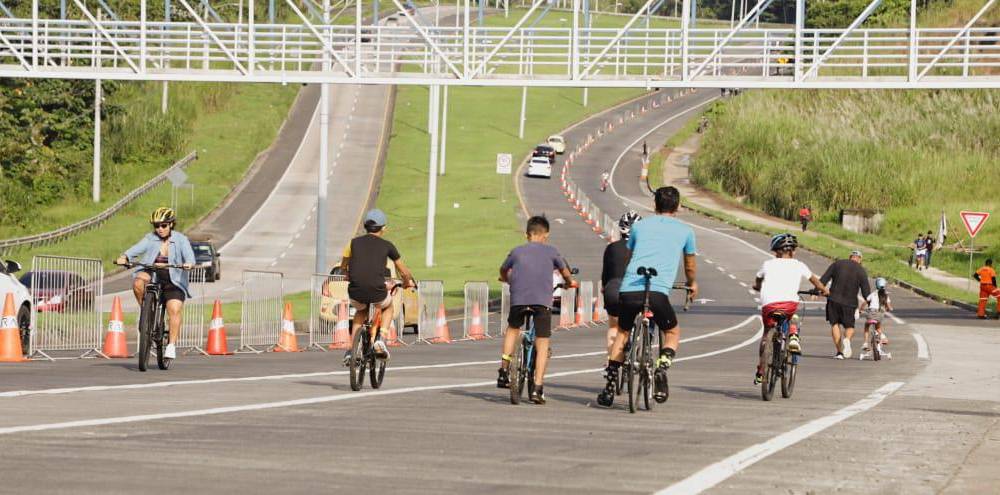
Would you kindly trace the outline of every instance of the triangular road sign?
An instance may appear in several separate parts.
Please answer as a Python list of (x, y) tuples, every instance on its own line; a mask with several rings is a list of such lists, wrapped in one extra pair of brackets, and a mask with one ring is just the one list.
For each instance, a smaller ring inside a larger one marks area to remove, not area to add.
[(975, 237), (982, 227), (983, 225), (990, 215), (988, 212), (979, 212), (961, 211), (960, 215), (967, 231), (971, 237)]

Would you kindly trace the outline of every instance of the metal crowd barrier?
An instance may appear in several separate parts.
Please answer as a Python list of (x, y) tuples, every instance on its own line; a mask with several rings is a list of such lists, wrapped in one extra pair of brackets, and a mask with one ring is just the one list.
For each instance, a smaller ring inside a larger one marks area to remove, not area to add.
[(325, 352), (328, 346), (333, 342), (337, 319), (341, 317), (340, 308), (342, 304), (348, 304), (348, 311), (342, 316), (349, 318), (349, 302), (347, 292), (348, 281), (343, 275), (314, 274), (311, 279), (309, 330), (309, 340), (308, 349), (317, 349)]
[(185, 301), (182, 316), (182, 324), (178, 341), (176, 347), (188, 349), (183, 353), (197, 352), (205, 355), (209, 355), (202, 347), (206, 341), (205, 308), (207, 268), (196, 268), (189, 273), (189, 289), (191, 297)]
[(283, 292), (283, 274), (278, 272), (243, 270), (242, 283), (243, 288), (239, 346), (236, 352), (244, 352), (261, 353), (258, 347), (271, 348), (277, 344), (281, 325)]
[(576, 289), (568, 288), (562, 288), (560, 296), (560, 309), (559, 328), (568, 328), (574, 325)]
[(422, 342), (429, 343), (434, 338), (437, 325), (437, 320), (440, 312), (444, 307), (444, 286), (443, 281), (435, 280), (423, 280), (418, 285), (418, 298), (419, 310), (418, 321), (417, 342)]
[[(464, 309), (463, 332), (463, 339), (478, 338), (487, 338), (491, 337), (489, 330), (489, 287), (487, 282), (466, 282), (464, 289)], [(483, 331), (481, 335), (477, 333), (479, 330)], [(478, 330), (474, 329), (477, 325)]]
[(594, 281), (580, 281), (578, 292), (579, 296), (577, 300), (582, 311), (582, 324), (589, 324), (593, 322), (593, 313), (594, 301), (593, 297), (594, 289)]
[(510, 312), (510, 286), (506, 283), (502, 283), (501, 290), (501, 300), (500, 319), (496, 336), (501, 336), (505, 335), (505, 332), (508, 325), (508, 320)]
[(57, 359), (50, 354), (54, 351), (73, 351), (75, 355), (68, 358), (79, 358), (91, 356), (104, 356), (102, 352), (103, 315), (99, 300), (103, 294), (103, 266), (101, 260), (93, 259), (38, 255), (33, 257), (32, 266), (26, 280), (35, 309), (29, 346), (29, 356), (52, 360)]

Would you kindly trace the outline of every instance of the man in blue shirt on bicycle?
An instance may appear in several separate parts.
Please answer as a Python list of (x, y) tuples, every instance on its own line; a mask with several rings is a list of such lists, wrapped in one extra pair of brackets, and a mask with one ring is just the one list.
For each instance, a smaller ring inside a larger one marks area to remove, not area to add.
[(535, 342), (537, 360), (535, 365), (534, 388), (529, 399), (536, 404), (544, 404), (543, 381), (549, 355), (549, 340), (551, 336), (551, 308), (553, 300), (552, 272), (557, 269), (568, 287), (576, 286), (569, 268), (556, 248), (547, 243), (550, 229), (549, 221), (543, 216), (533, 216), (527, 221), (526, 234), (528, 242), (513, 249), (500, 267), (500, 281), (510, 283), (510, 310), (508, 318), (508, 328), (505, 334), (497, 383), (498, 388), (510, 388), (509, 367), (521, 330), (525, 326), (529, 313), (534, 316)]
[(675, 217), (680, 204), (680, 193), (675, 187), (667, 186), (656, 190), (654, 196), (655, 215), (643, 219), (633, 224), (627, 246), (630, 252), (629, 260), (621, 286), (619, 300), (619, 332), (616, 337), (606, 373), (607, 381), (606, 387), (598, 396), (598, 404), (607, 407), (612, 406), (618, 373), (624, 359), (624, 345), (644, 305), (646, 280), (638, 272), (640, 267), (653, 268), (659, 274), (651, 279), (649, 301), (652, 318), (661, 333), (660, 353), (654, 375), (655, 389), (654, 398), (661, 403), (667, 399), (667, 370), (671, 365), (679, 345), (680, 331), (677, 318), (668, 297), (676, 278), (677, 270), (683, 256), (684, 271), (691, 298), (697, 296), (696, 267), (695, 256), (696, 250), (695, 237), (692, 229)]

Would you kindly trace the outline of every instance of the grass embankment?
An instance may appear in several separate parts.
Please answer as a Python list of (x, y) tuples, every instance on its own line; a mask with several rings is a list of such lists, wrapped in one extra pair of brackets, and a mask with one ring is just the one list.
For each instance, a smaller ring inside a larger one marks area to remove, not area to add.
[[(713, 190), (740, 197), (769, 214), (792, 220), (801, 204), (811, 204), (816, 212), (814, 229), (887, 252), (894, 260), (909, 259), (908, 245), (919, 232), (935, 231), (942, 211), (946, 213), (951, 225), (948, 246), (934, 255), (932, 264), (964, 278), (968, 269), (968, 254), (950, 247), (959, 242), (969, 245), (958, 215), (959, 210), (995, 210), (998, 204), (990, 185), (1000, 181), (1000, 115), (995, 111), (1000, 105), (999, 91), (963, 91), (917, 92), (865, 91), (837, 92), (811, 91), (803, 92), (751, 92), (717, 110), (692, 170), (696, 182)], [(872, 208), (885, 210), (885, 219), (880, 234), (854, 234), (841, 229), (838, 216), (841, 208)], [(1000, 255), (1000, 223), (988, 222), (977, 238), (977, 246), (985, 248), (975, 262)]]
[[(299, 86), (235, 84), (229, 85), (193, 83), (171, 84), (170, 113), (191, 113), (190, 134), (185, 140), (184, 150), (196, 150), (200, 158), (187, 168), (188, 184), (194, 184), (194, 202), (188, 189), (180, 189), (178, 202), (179, 230), (183, 231), (211, 211), (242, 178), (256, 155), (271, 143), (285, 118)], [(8, 258), (20, 260), (28, 268), (34, 255), (41, 254), (96, 258), (105, 261), (106, 268), (114, 258), (148, 231), (148, 213), (158, 206), (171, 204), (171, 184), (167, 182), (154, 189), (98, 228), (58, 243), (17, 252)], [(128, 192), (161, 171), (145, 169), (116, 174), (113, 164), (105, 175), (107, 182), (119, 185), (106, 192), (108, 205), (117, 200), (122, 194), (114, 195), (112, 191)], [(68, 199), (43, 213), (66, 224), (71, 216), (75, 221), (107, 206), (95, 206), (79, 199)], [(143, 116), (156, 123), (159, 110), (159, 91), (145, 91), (130, 111), (136, 112), (136, 122), (143, 122)], [(145, 130), (140, 126), (133, 129), (124, 129), (133, 139), (141, 139)], [(177, 156), (163, 161), (167, 167)]]
[[(424, 267), (428, 181), (427, 88), (407, 86), (398, 89), (392, 134), (378, 204), (390, 217), (391, 229), (388, 236), (399, 248), (419, 279), (444, 280), (449, 306), (460, 304), (464, 281), (485, 279), (495, 289), (499, 287), (496, 270), (509, 250), (523, 241), (523, 222), (518, 216), (520, 206), (514, 194), (513, 177), (495, 175), (496, 153), (512, 153), (517, 164), (536, 144), (574, 122), (642, 93), (634, 89), (592, 89), (589, 93), (589, 106), (583, 107), (581, 89), (529, 88), (524, 140), (517, 137), (521, 88), (450, 88), (449, 95), (448, 142), (446, 175), (439, 177), (436, 223), (435, 267)], [(539, 23), (539, 27), (568, 27), (566, 13), (552, 12)], [(628, 19), (622, 17), (594, 15), (594, 27), (621, 27)], [(488, 20), (489, 25), (512, 25), (524, 11), (512, 11), (510, 19), (492, 15)], [(660, 28), (671, 21), (656, 19), (652, 24)], [(553, 71), (565, 70), (554, 66)]]

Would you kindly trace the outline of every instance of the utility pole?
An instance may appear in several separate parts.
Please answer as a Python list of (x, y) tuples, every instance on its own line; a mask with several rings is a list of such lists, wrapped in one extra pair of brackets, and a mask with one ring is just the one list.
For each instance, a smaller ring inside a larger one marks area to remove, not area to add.
[(527, 90), (527, 86), (522, 86), (522, 96), (520, 117), (519, 126), (519, 131), (518, 135), (519, 139), (524, 139), (524, 135), (526, 118), (526, 108)]
[(439, 175), (445, 175), (446, 167), (447, 134), (448, 118), (448, 100), (449, 86), (445, 85), (443, 88), (443, 100), (441, 114), (440, 165)]
[(103, 95), (101, 79), (97, 79), (95, 83), (94, 118), (93, 159), (93, 177), (92, 198), (94, 203), (99, 203), (101, 196), (101, 112)]
[[(330, 85), (325, 83), (321, 85), (320, 114), (320, 152), (318, 172), (317, 214), (316, 218), (315, 273), (323, 273), (327, 270), (326, 255), (328, 213), (327, 209), (329, 154), (329, 123)], [(323, 18), (324, 24), (323, 35), (328, 36), (330, 0), (323, 0)], [(324, 49), (323, 62), (323, 72), (329, 72), (331, 68), (329, 52)], [(362, 22), (359, 18), (355, 22)]]
[(436, 216), (437, 174), (438, 133), (439, 101), (440, 86), (432, 84), (429, 88), (429, 112), (431, 123), (429, 130), (430, 144), (427, 217), (426, 226), (426, 240), (425, 267), (434, 267), (435, 214)]
[[(163, 81), (162, 85), (161, 106), (161, 114), (166, 115), (168, 111), (169, 91), (169, 85), (168, 81)], [(165, 22), (171, 22), (171, 7), (170, 0), (164, 0), (164, 6)]]

